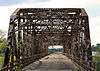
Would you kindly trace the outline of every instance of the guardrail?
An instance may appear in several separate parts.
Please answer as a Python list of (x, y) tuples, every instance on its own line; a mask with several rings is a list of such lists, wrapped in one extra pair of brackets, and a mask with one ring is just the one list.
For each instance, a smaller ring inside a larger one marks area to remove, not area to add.
[[(86, 62), (84, 61), (83, 60), (76, 57), (71, 57), (73, 56), (66, 54), (68, 53), (63, 53), (63, 55), (66, 55), (68, 57), (79, 67), (80, 71), (97, 71), (95, 69), (95, 64), (93, 62), (92, 66), (92, 67), (91, 67), (84, 63)], [(93, 67), (93, 66), (94, 66), (94, 67)]]
[[(32, 57), (22, 59), (21, 61), (22, 61), (25, 62), (19, 65), (19, 63), (15, 62), (13, 66), (12, 63), (10, 63), (4, 67), (0, 69), (0, 71), (15, 71), (19, 69), (19, 70), (28, 65), (31, 64), (31, 63), (36, 61), (45, 56), (47, 55), (44, 53), (39, 53), (41, 54), (37, 54)], [(24, 60), (25, 60), (26, 61), (24, 61)]]

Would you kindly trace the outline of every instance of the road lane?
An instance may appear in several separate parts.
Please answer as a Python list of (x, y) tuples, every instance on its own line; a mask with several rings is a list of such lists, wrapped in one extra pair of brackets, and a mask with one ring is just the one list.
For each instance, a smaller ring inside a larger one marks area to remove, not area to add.
[(50, 55), (49, 55), (41, 59), (40, 60), (33, 63), (27, 66), (22, 70), (24, 71), (78, 71), (76, 70), (77, 68), (73, 62), (67, 57), (64, 55), (60, 53), (55, 53)]

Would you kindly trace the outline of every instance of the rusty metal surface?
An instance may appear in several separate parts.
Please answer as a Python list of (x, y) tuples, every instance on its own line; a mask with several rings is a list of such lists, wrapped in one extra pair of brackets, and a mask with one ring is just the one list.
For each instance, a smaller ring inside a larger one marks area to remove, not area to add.
[(92, 60), (92, 56), (91, 45), (89, 27), (88, 16), (83, 8), (19, 8), (11, 15), (10, 20), (8, 34), (8, 47), (9, 51), (8, 54), (5, 54), (5, 59), (4, 66), (7, 66), (6, 70), (12, 70), (16, 69), (16, 66), (23, 68), (25, 66), (47, 55), (48, 53), (48, 46), (53, 45), (62, 45), (64, 49), (64, 53), (67, 53), (67, 56), (88, 71), (94, 71), (94, 67)]

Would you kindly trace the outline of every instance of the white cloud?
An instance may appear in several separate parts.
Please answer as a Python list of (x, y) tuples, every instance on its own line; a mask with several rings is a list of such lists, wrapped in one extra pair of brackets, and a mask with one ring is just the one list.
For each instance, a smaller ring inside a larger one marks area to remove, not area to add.
[[(99, 0), (41, 0), (41, 1), (40, 0), (38, 1), (37, 2), (35, 0), (26, 0), (25, 4), (26, 2), (31, 4), (34, 4), (34, 3), (40, 3), (41, 2), (41, 3), (45, 3), (45, 5), (44, 5), (45, 7), (74, 7), (75, 8), (75, 7), (78, 7), (79, 8), (79, 7), (87, 7), (87, 6), (91, 6), (91, 5), (100, 5), (100, 1)], [(39, 1), (40, 1), (40, 2)]]
[(1, 9), (0, 14), (0, 29), (7, 30), (8, 29), (8, 25), (9, 21), (10, 11), (8, 11), (8, 8), (4, 7), (0, 7), (0, 11)]
[(25, 7), (23, 8), (28, 7), (50, 7), (48, 8), (54, 7), (52, 8), (57, 7), (72, 7), (70, 8), (75, 7), (73, 8), (79, 7), (77, 8), (84, 7), (82, 8), (86, 7), (85, 8), (89, 6), (96, 5), (100, 5), (100, 1), (98, 0), (24, 0), (24, 1), (18, 4), (12, 5), (9, 7)]
[(91, 40), (92, 44), (100, 43), (100, 16), (95, 16), (97, 17), (91, 17), (90, 19), (90, 23), (89, 26), (90, 24), (90, 28)]
[(62, 48), (64, 47), (59, 45), (56, 45), (52, 46), (47, 47), (50, 49), (55, 49)]

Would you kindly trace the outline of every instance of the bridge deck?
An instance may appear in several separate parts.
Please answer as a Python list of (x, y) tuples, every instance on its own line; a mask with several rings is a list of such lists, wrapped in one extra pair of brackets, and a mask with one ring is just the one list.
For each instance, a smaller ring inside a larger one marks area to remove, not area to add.
[(24, 68), (23, 67), (23, 71), (78, 71), (77, 68), (73, 62), (69, 59), (67, 59), (69, 58), (60, 53), (55, 53), (50, 55), (49, 55), (41, 59), (40, 60), (33, 63), (29, 65)]

